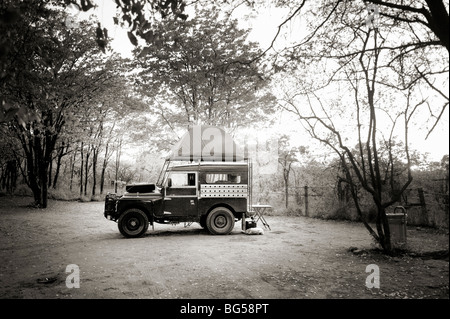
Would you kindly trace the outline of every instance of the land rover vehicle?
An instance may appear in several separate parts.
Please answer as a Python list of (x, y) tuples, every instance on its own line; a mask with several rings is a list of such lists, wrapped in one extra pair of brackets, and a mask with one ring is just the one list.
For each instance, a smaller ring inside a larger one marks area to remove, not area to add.
[(154, 228), (155, 223), (179, 223), (184, 222), (186, 226), (196, 222), (213, 234), (228, 234), (233, 230), (236, 221), (241, 220), (243, 231), (247, 226), (246, 215), (252, 206), (252, 163), (246, 152), (237, 146), (232, 138), (223, 129), (213, 126), (197, 125), (188, 129), (184, 136), (173, 146), (172, 151), (166, 159), (156, 184), (127, 185), (125, 193), (121, 196), (110, 194), (106, 195), (104, 214), (106, 218), (117, 222), (120, 232), (126, 237), (140, 237), (148, 230), (149, 224)]
[(128, 185), (125, 192), (121, 197), (111, 193), (106, 196), (104, 214), (106, 218), (117, 222), (120, 232), (126, 237), (140, 237), (148, 230), (148, 226), (157, 223), (191, 223), (196, 222), (213, 234), (219, 235), (228, 234), (234, 229), (235, 222), (244, 218), (248, 207), (249, 191), (249, 162), (199, 162), (190, 164), (174, 165), (167, 164), (163, 171), (157, 184), (134, 185)]

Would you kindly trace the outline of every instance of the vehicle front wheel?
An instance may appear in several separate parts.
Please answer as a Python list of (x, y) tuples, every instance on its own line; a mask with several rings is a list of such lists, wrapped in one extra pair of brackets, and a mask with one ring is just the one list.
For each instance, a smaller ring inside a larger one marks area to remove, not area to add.
[(122, 235), (129, 238), (134, 238), (141, 237), (148, 229), (149, 225), (149, 221), (147, 216), (144, 211), (136, 208), (132, 208), (125, 211), (121, 216), (118, 221), (118, 228)]
[(229, 234), (233, 230), (235, 223), (235, 218), (232, 212), (228, 209), (224, 207), (217, 207), (210, 212), (207, 217), (206, 221), (206, 225), (210, 233), (217, 235), (222, 235)]

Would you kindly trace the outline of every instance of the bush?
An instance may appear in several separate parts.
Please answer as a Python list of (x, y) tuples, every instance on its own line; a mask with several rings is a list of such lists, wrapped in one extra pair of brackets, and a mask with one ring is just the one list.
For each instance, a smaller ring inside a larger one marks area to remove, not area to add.
[(318, 214), (318, 218), (333, 220), (343, 220), (354, 221), (358, 220), (358, 217), (355, 212), (353, 208), (349, 205), (342, 205), (337, 208), (329, 212), (324, 212), (320, 214)]
[(49, 189), (48, 190), (48, 198), (51, 199), (58, 200), (73, 201), (78, 200), (79, 196), (77, 192), (64, 189), (55, 189), (51, 188)]
[[(48, 199), (56, 200), (69, 201), (76, 201), (78, 200), (82, 202), (99, 201), (104, 201), (106, 194), (99, 194), (94, 196), (88, 195), (84, 195), (80, 197), (79, 190), (76, 191), (64, 188), (56, 188), (58, 189), (48, 188)], [(19, 184), (16, 188), (13, 195), (23, 197), (25, 196), (30, 197), (34, 196), (31, 190), (26, 184)], [(9, 195), (3, 191), (0, 192), (0, 196), (4, 196)]]
[(98, 195), (92, 196), (91, 200), (94, 201), (103, 201), (105, 200), (105, 196), (107, 195), (102, 194), (100, 195)]
[(363, 211), (362, 214), (365, 221), (371, 223), (376, 222), (377, 214), (377, 209), (372, 207), (373, 208), (369, 208), (367, 211)]
[(92, 201), (92, 196), (88, 195), (83, 195), (79, 197), (79, 201), (82, 202), (88, 202)]
[(19, 196), (33, 196), (33, 194), (30, 188), (25, 184), (19, 184), (14, 191), (14, 195)]
[(334, 219), (341, 220), (352, 220), (352, 212), (350, 208), (346, 206), (344, 206), (336, 209), (333, 215)]
[(300, 207), (296, 207), (288, 206), (290, 207), (286, 208), (282, 211), (282, 215), (292, 217), (302, 216), (303, 214), (303, 213)]

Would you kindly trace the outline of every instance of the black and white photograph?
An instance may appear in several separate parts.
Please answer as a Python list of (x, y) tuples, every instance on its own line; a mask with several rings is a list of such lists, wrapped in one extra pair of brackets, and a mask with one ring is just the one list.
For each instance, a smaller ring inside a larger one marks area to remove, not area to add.
[[(79, 0), (0, 0), (0, 299), (19, 309), (18, 300), (144, 300), (155, 315), (170, 318), (282, 318), (281, 309), (292, 315), (312, 301), (449, 300), (449, 0), (441, 0)], [(120, 305), (132, 313), (142, 304)], [(316, 315), (328, 309), (314, 303)]]

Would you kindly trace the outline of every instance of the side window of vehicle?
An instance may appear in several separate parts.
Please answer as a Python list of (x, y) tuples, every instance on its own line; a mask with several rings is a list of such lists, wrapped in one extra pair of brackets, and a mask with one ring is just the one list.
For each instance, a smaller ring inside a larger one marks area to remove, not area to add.
[(196, 186), (195, 173), (188, 173), (187, 176), (188, 182), (188, 186)]
[(222, 183), (231, 184), (239, 184), (241, 181), (241, 176), (240, 174), (232, 173), (207, 173), (206, 176), (206, 183), (211, 184), (218, 184)]
[(182, 173), (174, 172), (176, 173), (172, 173), (169, 177), (171, 181), (171, 187), (175, 188), (180, 187), (196, 186), (196, 174), (194, 173)]

